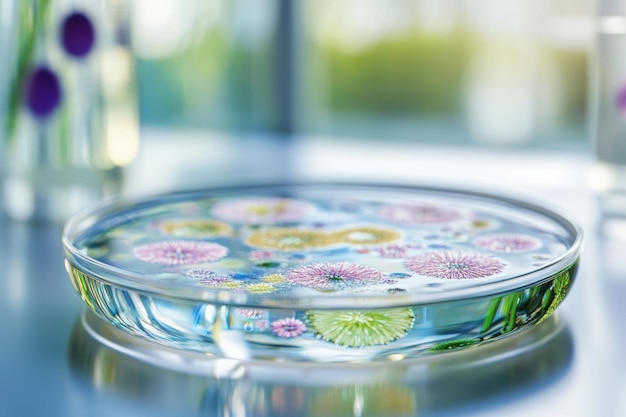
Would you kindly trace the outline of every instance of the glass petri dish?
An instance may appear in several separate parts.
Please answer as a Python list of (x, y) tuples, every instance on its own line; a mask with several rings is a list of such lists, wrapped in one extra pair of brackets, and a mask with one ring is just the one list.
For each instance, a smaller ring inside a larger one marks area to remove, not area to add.
[(328, 362), (394, 361), (481, 344), (512, 334), (551, 315), (566, 296), (576, 276), (582, 236), (580, 228), (564, 216), (543, 206), (489, 193), (435, 187), (358, 184), (286, 184), (233, 187), (164, 195), (142, 200), (117, 199), (80, 213), (68, 222), (63, 233), (67, 271), (78, 294), (95, 313), (125, 331), (173, 347), (218, 357), (248, 360)]

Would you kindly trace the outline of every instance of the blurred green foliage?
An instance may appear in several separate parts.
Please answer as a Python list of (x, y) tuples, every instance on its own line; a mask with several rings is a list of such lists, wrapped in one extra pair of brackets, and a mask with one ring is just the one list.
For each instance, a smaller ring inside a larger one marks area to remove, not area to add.
[(465, 52), (467, 48), (466, 38), (455, 34), (448, 36), (429, 36), (414, 30), (405, 36), (387, 39), (369, 48), (356, 52), (350, 52), (331, 44), (324, 45), (324, 54), (331, 72), (329, 89), (331, 96), (331, 106), (333, 111), (383, 117), (390, 115), (416, 114), (442, 116), (455, 116), (459, 114), (463, 75), (466, 67)]
[(272, 101), (274, 87), (272, 51), (271, 42), (263, 42), (253, 48), (231, 43), (223, 33), (215, 31), (205, 37), (202, 42), (173, 57), (157, 61), (139, 61), (138, 72), (140, 83), (140, 104), (142, 120), (149, 125), (180, 125), (221, 129), (270, 130), (275, 116)]
[(554, 62), (562, 82), (566, 86), (563, 101), (563, 108), (561, 123), (569, 125), (575, 125), (583, 128), (585, 116), (587, 111), (588, 89), (589, 67), (587, 63), (589, 57), (585, 51), (575, 50), (569, 50), (549, 49), (547, 52)]
[[(296, 63), (297, 77), (307, 88), (296, 88), (300, 124), (304, 132), (314, 134), (430, 141), (469, 142), (473, 140), (467, 130), (465, 116), (467, 75), (476, 51), (483, 41), (471, 30), (460, 27), (443, 35), (433, 35), (415, 29), (384, 38), (363, 48), (352, 50), (330, 41), (318, 42), (305, 37), (299, 57), (310, 54), (323, 62), (323, 77), (300, 62)], [(139, 61), (141, 117), (145, 125), (187, 126), (233, 130), (249, 130), (273, 132), (277, 122), (276, 105), (276, 52), (271, 35), (252, 44), (241, 44), (230, 38), (226, 30), (210, 32), (197, 44), (174, 57), (157, 61)], [(558, 111), (548, 127), (538, 133), (534, 141), (583, 140), (587, 97), (587, 51), (538, 45), (536, 46), (539, 58), (548, 62), (557, 79), (538, 74), (539, 78), (559, 84)], [(323, 91), (322, 100), (310, 96), (310, 91)]]
[(224, 64), (227, 48), (227, 40), (218, 32), (211, 32), (199, 43), (177, 55), (165, 59), (152, 61), (140, 60), (138, 66), (141, 117), (144, 124), (153, 125), (186, 125), (213, 126), (217, 128), (228, 127), (220, 119), (220, 89), (226, 70)]

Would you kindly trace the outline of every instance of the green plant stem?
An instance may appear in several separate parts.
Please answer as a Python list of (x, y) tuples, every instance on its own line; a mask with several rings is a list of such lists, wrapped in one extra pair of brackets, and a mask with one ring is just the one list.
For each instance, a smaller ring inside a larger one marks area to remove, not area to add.
[(543, 297), (542, 300), (542, 309), (544, 312), (548, 309), (552, 302), (554, 297), (554, 291), (552, 285), (546, 292)]
[(501, 302), (502, 297), (498, 297), (491, 300), (487, 310), (487, 314), (483, 322), (481, 329), (481, 333), (486, 332), (490, 328), (492, 324)]
[(505, 324), (503, 328), (503, 333), (507, 333), (514, 329), (517, 316), (517, 312), (521, 301), (521, 293), (515, 293), (508, 295), (505, 299), (503, 309), (505, 312)]
[[(17, 66), (11, 83), (8, 100), (7, 121), (7, 139), (9, 146), (13, 146), (19, 110), (22, 101), (22, 97), (25, 80), (30, 71), (34, 57), (36, 40), (41, 30), (45, 30), (45, 23), (49, 8), (50, 0), (41, 0), (33, 5), (29, 2), (20, 2), (20, 9), (18, 12), (17, 32), (15, 37), (19, 43)], [(28, 8), (32, 8), (32, 21), (27, 21), (30, 15)]]

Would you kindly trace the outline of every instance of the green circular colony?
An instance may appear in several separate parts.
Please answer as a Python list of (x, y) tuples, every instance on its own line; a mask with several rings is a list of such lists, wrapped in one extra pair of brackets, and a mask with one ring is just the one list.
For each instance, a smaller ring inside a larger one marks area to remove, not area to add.
[(384, 345), (406, 336), (412, 327), (415, 320), (415, 316), (411, 308), (400, 308), (398, 309), (364, 310), (344, 311), (309, 311), (306, 316), (312, 330), (316, 335), (325, 340), (341, 346), (350, 347), (364, 347)]

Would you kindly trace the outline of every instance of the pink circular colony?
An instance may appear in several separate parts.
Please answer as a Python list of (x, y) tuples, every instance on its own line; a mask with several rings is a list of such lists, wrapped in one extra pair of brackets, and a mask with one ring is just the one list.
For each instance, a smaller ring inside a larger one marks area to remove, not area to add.
[(535, 250), (541, 246), (541, 242), (537, 239), (530, 236), (519, 234), (489, 234), (475, 239), (474, 244), (483, 249), (496, 252), (503, 252), (507, 253), (518, 252), (525, 252)]
[(209, 242), (191, 241), (180, 240), (182, 241), (165, 241), (147, 244), (133, 248), (133, 255), (138, 259), (147, 262), (168, 265), (178, 265), (197, 264), (207, 262), (213, 262), (227, 256), (228, 252), (227, 248), (218, 244)]
[(505, 265), (501, 260), (492, 256), (474, 252), (467, 252), (452, 250), (447, 251), (429, 252), (412, 257), (405, 262), (405, 266), (410, 270), (421, 275), (432, 277), (451, 279), (471, 279), (491, 276), (499, 273), (504, 269)]
[(198, 283), (204, 286), (211, 287), (225, 287), (227, 283), (233, 282), (231, 281), (233, 280), (228, 277), (224, 276), (213, 276), (208, 278), (200, 280)]
[(212, 212), (215, 217), (236, 223), (245, 224), (269, 224), (291, 222), (302, 220), (314, 210), (314, 206), (307, 202), (292, 199), (270, 198), (259, 198), (255, 199), (243, 199), (218, 202), (214, 207)]
[(406, 257), (407, 253), (406, 247), (398, 245), (391, 245), (379, 248), (378, 247), (377, 251), (381, 257), (386, 258), (402, 258)]
[(306, 327), (304, 323), (300, 320), (292, 318), (287, 318), (272, 322), (270, 326), (272, 333), (279, 337), (286, 338), (293, 338), (302, 335), (306, 331)]
[(412, 224), (441, 224), (448, 223), (459, 220), (463, 217), (462, 213), (453, 209), (424, 204), (390, 204), (382, 206), (379, 210), (379, 216), (384, 219), (395, 223)]
[(328, 262), (305, 265), (288, 271), (285, 276), (286, 280), (294, 284), (319, 289), (340, 289), (350, 287), (376, 283), (380, 283), (384, 277), (383, 273), (376, 269), (368, 266), (344, 262)]
[(273, 256), (272, 252), (268, 251), (258, 250), (253, 250), (255, 251), (250, 251), (248, 255), (251, 260), (260, 260), (269, 259)]

